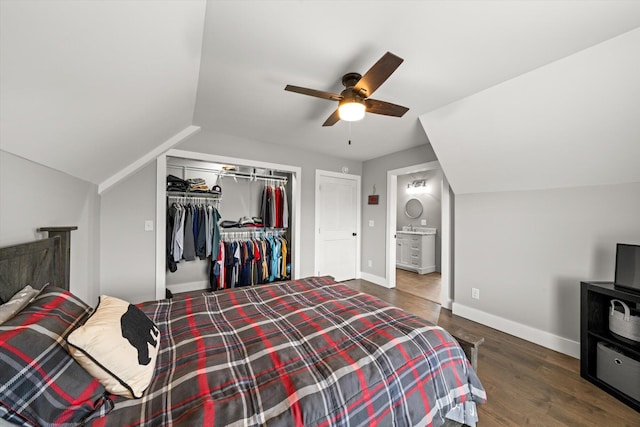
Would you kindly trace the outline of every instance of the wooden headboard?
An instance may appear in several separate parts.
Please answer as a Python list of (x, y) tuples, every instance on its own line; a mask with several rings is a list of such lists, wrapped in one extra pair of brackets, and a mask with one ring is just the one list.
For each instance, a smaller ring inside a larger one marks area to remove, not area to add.
[(39, 228), (38, 231), (47, 232), (50, 237), (32, 242), (0, 248), (0, 300), (4, 302), (21, 289), (28, 284), (34, 288), (41, 289), (46, 283), (69, 290), (70, 254), (70, 232), (78, 227), (73, 227), (47, 227)]

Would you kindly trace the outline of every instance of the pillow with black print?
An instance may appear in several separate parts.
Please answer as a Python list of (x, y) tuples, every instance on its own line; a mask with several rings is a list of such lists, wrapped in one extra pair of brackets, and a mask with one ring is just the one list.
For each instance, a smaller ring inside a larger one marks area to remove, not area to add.
[(152, 380), (159, 348), (159, 331), (156, 325), (136, 306), (118, 298), (102, 295), (96, 308), (85, 324), (72, 332), (67, 338), (68, 350), (72, 357), (102, 384), (110, 393), (130, 398), (140, 398)]

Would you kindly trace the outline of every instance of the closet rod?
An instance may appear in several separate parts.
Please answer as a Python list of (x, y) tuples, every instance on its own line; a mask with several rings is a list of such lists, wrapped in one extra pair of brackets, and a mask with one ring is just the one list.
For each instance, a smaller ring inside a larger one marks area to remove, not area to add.
[(175, 165), (169, 164), (166, 166), (176, 168), (180, 168), (184, 170), (197, 171), (203, 172), (214, 173), (221, 177), (227, 177), (225, 176), (233, 177), (250, 179), (254, 177), (261, 180), (267, 180), (288, 181), (288, 177), (285, 176), (275, 175), (255, 174), (243, 172), (236, 172), (221, 170), (217, 170), (201, 167), (193, 166), (189, 166)]
[(234, 177), (241, 178), (250, 179), (254, 178), (258, 180), (271, 181), (271, 180), (276, 181), (288, 181), (288, 178), (283, 176), (271, 175), (253, 174), (241, 172), (230, 172), (222, 171), (217, 174), (221, 177)]
[(220, 231), (221, 238), (232, 238), (230, 239), (239, 238), (248, 238), (252, 237), (257, 238), (265, 236), (271, 236), (280, 237), (286, 234), (286, 229), (257, 230), (245, 230), (241, 231)]

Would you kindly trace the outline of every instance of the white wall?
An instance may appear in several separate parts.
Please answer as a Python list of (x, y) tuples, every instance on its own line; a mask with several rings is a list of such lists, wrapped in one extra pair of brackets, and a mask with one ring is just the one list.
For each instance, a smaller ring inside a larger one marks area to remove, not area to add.
[[(620, 242), (640, 244), (640, 183), (572, 188), (550, 190), (456, 195), (455, 224), (455, 295), (454, 312), (510, 333), (577, 357), (579, 352), (580, 281), (596, 280), (612, 281), (614, 273), (615, 243)], [(472, 287), (480, 288), (480, 300), (471, 299)]]
[(146, 219), (155, 222), (155, 212), (156, 166), (153, 162), (101, 194), (100, 251), (101, 257), (100, 292), (135, 303), (155, 299), (155, 233), (144, 229)]
[(77, 230), (71, 232), (71, 257), (70, 290), (83, 300), (90, 304), (97, 303), (99, 273), (98, 238), (100, 199), (97, 193), (97, 186), (90, 183), (0, 150), (0, 247), (28, 242), (45, 237), (47, 233), (40, 233), (36, 231), (38, 227), (51, 226), (78, 226)]
[[(154, 233), (143, 232), (144, 220), (155, 218), (156, 175), (154, 162), (102, 194), (101, 228), (101, 261), (102, 271), (101, 278), (102, 292), (122, 297), (134, 302), (155, 299), (155, 244)], [(300, 250), (301, 264), (300, 273), (302, 277), (313, 275), (314, 255), (315, 175), (316, 168), (338, 172), (346, 166), (351, 174), (360, 175), (363, 167), (360, 162), (333, 157), (294, 148), (244, 139), (204, 130), (174, 148), (183, 150), (302, 167), (302, 175), (300, 180), (302, 197), (301, 204), (301, 241)]]
[[(437, 160), (431, 146), (427, 144), (374, 159), (369, 160), (363, 163), (362, 172), (362, 235), (361, 244), (362, 248), (361, 269), (364, 279), (380, 282), (386, 282), (386, 251), (387, 193), (387, 171)], [(372, 194), (374, 184), (379, 198), (379, 203), (375, 205), (367, 205), (367, 197)], [(374, 220), (374, 227), (369, 226), (370, 220)], [(372, 267), (368, 267), (368, 260), (372, 260)]]

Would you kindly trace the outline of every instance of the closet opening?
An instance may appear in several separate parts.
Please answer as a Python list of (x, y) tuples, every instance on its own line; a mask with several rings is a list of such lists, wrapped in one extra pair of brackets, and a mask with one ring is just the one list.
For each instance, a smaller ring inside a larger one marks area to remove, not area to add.
[[(157, 160), (157, 219), (156, 298), (165, 298), (166, 289), (174, 293), (198, 290), (217, 290), (243, 286), (252, 286), (283, 280), (299, 278), (299, 183), (300, 169), (296, 167), (175, 150), (171, 150)], [(202, 232), (202, 226), (211, 233)]]

